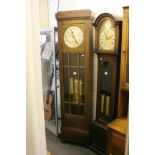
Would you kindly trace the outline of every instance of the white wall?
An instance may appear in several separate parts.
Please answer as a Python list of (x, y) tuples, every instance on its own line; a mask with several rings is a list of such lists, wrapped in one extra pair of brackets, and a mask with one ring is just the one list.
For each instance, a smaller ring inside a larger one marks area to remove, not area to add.
[(49, 27), (49, 9), (48, 0), (39, 0), (39, 12), (40, 24), (40, 28), (43, 29)]
[[(60, 0), (59, 11), (71, 10), (88, 9), (89, 9), (96, 13), (96, 17), (97, 16), (101, 13), (107, 12), (119, 17), (120, 18), (121, 18), (123, 13), (122, 8), (124, 6), (129, 5), (129, 0), (122, 0), (118, 1), (114, 0)], [(57, 12), (57, 8), (58, 0), (49, 0), (50, 4), (49, 8), (50, 8), (51, 19), (50, 24), (53, 25), (53, 24), (56, 25), (55, 14)]]
[(46, 155), (46, 150), (45, 131), (44, 114), (43, 107), (42, 88), (41, 67), (40, 56), (39, 35), (40, 26), (39, 23), (39, 1), (37, 0), (28, 0), (27, 3), (27, 10), (26, 35), (26, 46), (27, 50), (26, 61), (26, 145), (27, 143), (26, 150), (26, 154), (29, 155)]

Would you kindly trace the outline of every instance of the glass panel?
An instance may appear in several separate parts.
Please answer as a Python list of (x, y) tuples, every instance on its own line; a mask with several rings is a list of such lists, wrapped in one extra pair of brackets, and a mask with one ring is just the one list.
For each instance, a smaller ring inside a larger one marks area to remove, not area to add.
[(78, 58), (78, 54), (76, 53), (70, 53), (69, 62), (70, 60), (70, 66), (78, 66), (79, 65), (78, 61), (79, 63)]
[(79, 113), (79, 106), (76, 104), (71, 104), (71, 114), (78, 115)]
[[(84, 96), (85, 92), (84, 83), (85, 78), (84, 71), (85, 71), (83, 67), (80, 68), (79, 66), (79, 62), (80, 62), (80, 66), (84, 66), (85, 62), (85, 56), (84, 54), (70, 53), (69, 55), (64, 53), (63, 56), (64, 66), (65, 64), (64, 71), (64, 88), (65, 106), (65, 112), (68, 113), (75, 115), (85, 115), (85, 108), (84, 103), (85, 99)], [(69, 57), (69, 61), (68, 60), (68, 55)], [(68, 67), (68, 62), (69, 64), (69, 66)]]
[(83, 115), (84, 117), (85, 113), (85, 106), (84, 105), (80, 105), (80, 115)]
[(101, 68), (100, 76), (101, 82), (100, 88), (101, 90), (101, 94), (111, 95), (111, 90), (112, 76), (112, 64), (110, 64), (110, 63), (105, 61), (105, 62), (102, 63)]
[(64, 65), (68, 65), (68, 54), (67, 53), (63, 53), (63, 63)]
[(110, 119), (110, 101), (111, 97), (112, 83), (112, 71), (113, 67), (111, 63), (106, 61), (101, 64), (100, 80), (101, 78), (100, 82), (101, 80), (100, 87), (100, 95), (101, 93), (100, 98), (100, 118), (104, 121), (108, 122)]
[(85, 64), (85, 54), (80, 54), (80, 66), (84, 66)]
[(128, 48), (127, 55), (126, 68), (126, 82), (129, 83), (129, 50)]
[(78, 67), (70, 67), (70, 77), (69, 81), (71, 82), (69, 82), (70, 88), (70, 101), (71, 101), (78, 104), (79, 96), (78, 94), (79, 86), (78, 82), (79, 84), (78, 79)]
[(107, 95), (103, 94), (105, 95), (101, 94), (101, 101), (100, 108), (100, 112), (99, 116), (102, 121), (106, 122), (110, 122), (111, 121), (110, 110), (110, 104), (111, 100), (110, 102), (111, 96)]
[(64, 99), (65, 101), (69, 101), (69, 88), (68, 75), (68, 67), (65, 67), (63, 68), (64, 72), (64, 77), (63, 75), (64, 79), (63, 82), (64, 80)]
[(85, 80), (84, 73), (84, 68), (80, 68), (80, 71), (79, 80), (80, 78), (79, 83), (79, 91), (80, 99), (80, 103), (84, 103), (85, 101), (85, 82), (84, 78)]
[(65, 109), (65, 113), (70, 113), (70, 107), (68, 106), (71, 106), (67, 103), (64, 103), (64, 109), (65, 107), (64, 111)]

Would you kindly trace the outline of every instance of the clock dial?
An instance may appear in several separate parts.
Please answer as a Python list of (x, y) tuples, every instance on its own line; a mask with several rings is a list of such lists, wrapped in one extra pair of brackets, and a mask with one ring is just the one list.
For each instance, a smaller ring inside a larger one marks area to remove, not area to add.
[(99, 49), (102, 50), (107, 50), (114, 51), (115, 39), (115, 30), (112, 26), (112, 24), (111, 20), (105, 20), (102, 24), (100, 29), (99, 38)]
[(67, 46), (71, 48), (75, 48), (81, 45), (81, 44), (83, 40), (83, 33), (81, 29), (82, 28), (80, 28), (76, 26), (71, 26), (67, 28), (64, 33), (64, 41)]

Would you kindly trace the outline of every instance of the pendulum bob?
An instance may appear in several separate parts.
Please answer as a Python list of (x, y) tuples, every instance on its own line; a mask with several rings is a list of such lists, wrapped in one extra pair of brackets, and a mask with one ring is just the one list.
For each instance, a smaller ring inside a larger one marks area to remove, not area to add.
[(105, 95), (101, 94), (101, 107), (100, 111), (103, 115), (104, 112), (105, 102)]
[(76, 78), (74, 81), (74, 100), (77, 104), (79, 99), (78, 90), (79, 90), (78, 81)]
[(70, 78), (69, 81), (69, 94), (72, 101), (73, 99), (74, 90), (73, 83), (73, 78)]
[(110, 104), (110, 96), (106, 96), (106, 111), (105, 112), (106, 116), (109, 116)]

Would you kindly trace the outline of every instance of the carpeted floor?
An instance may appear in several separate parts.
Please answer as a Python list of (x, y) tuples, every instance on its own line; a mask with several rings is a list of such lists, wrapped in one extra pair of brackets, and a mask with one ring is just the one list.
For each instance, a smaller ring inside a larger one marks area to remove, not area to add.
[[(56, 135), (57, 135), (56, 130), (56, 126), (55, 122), (56, 124), (55, 120), (48, 120), (50, 121), (45, 120), (45, 123), (46, 129), (50, 131)], [(58, 123), (58, 133), (60, 133), (61, 121), (59, 118)]]
[(59, 140), (61, 139), (57, 137), (49, 131), (47, 129), (46, 131), (46, 136), (47, 148), (49, 152), (51, 152), (52, 155), (97, 155), (97, 154), (93, 152), (88, 148), (87, 148), (80, 146), (75, 145), (67, 143), (63, 143)]

